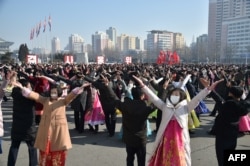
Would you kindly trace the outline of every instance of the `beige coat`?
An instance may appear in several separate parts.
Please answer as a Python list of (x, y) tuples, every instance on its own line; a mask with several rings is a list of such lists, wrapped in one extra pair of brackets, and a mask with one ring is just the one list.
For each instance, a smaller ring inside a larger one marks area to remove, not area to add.
[(28, 98), (35, 100), (36, 102), (40, 102), (44, 107), (44, 112), (41, 118), (36, 138), (35, 144), (34, 146), (40, 150), (45, 151), (46, 149), (47, 142), (49, 131), (50, 131), (51, 148), (50, 151), (54, 151), (67, 150), (71, 148), (72, 148), (67, 121), (66, 114), (66, 105), (68, 105), (77, 95), (71, 92), (64, 98), (59, 98), (57, 101), (51, 102), (49, 97), (44, 97), (33, 91), (29, 94)]

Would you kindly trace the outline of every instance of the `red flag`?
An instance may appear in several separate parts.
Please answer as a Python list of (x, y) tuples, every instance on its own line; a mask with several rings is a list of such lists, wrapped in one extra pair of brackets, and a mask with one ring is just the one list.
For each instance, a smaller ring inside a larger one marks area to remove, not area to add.
[(166, 59), (166, 55), (164, 51), (160, 51), (160, 52), (157, 59), (156, 63), (159, 64), (163, 64), (164, 63)]
[(180, 59), (179, 56), (175, 50), (172, 57), (172, 61), (174, 65), (175, 64), (179, 63)]
[(51, 16), (49, 16), (48, 23), (50, 30), (51, 32), (51, 25), (52, 19), (51, 21)]

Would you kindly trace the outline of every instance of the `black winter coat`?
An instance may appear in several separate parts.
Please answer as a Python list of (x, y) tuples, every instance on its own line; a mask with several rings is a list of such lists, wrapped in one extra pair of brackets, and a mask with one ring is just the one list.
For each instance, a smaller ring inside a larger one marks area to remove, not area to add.
[(226, 138), (229, 137), (237, 138), (237, 135), (239, 131), (239, 123), (240, 117), (246, 115), (248, 112), (247, 108), (245, 108), (243, 104), (239, 101), (234, 100), (234, 99), (230, 97), (225, 101), (227, 102), (223, 103), (219, 113), (215, 120), (215, 127), (214, 125), (216, 135), (219, 136)]
[(136, 147), (145, 146), (147, 141), (147, 122), (146, 122), (149, 115), (151, 113), (155, 110), (149, 106), (147, 106), (146, 102), (142, 100), (133, 100), (129, 98), (125, 98), (125, 102), (121, 102), (117, 96), (115, 94), (111, 87), (106, 86), (102, 87), (107, 90), (106, 91), (109, 95), (111, 99), (115, 102), (115, 106), (121, 111), (122, 115), (122, 119), (123, 137), (123, 141), (124, 141), (126, 145), (128, 145), (132, 147)]
[(11, 139), (14, 140), (22, 140), (20, 141), (29, 140), (34, 140), (36, 135), (35, 116), (34, 108), (35, 104), (35, 101), (33, 100), (28, 99), (22, 95), (21, 89), (17, 87), (14, 87), (11, 95), (13, 99), (13, 119), (11, 133)]

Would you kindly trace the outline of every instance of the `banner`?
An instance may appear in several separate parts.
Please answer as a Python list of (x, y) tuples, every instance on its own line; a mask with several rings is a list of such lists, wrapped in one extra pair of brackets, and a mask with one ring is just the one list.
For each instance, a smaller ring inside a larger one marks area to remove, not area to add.
[(74, 60), (73, 55), (65, 55), (64, 58), (64, 63), (69, 63), (70, 64), (74, 63)]
[(37, 64), (38, 63), (38, 59), (37, 55), (33, 55), (29, 54), (31, 55), (26, 55), (26, 63), (33, 64)]
[(127, 64), (131, 64), (132, 62), (132, 57), (131, 56), (127, 56), (126, 58), (125, 56), (125, 63)]
[(97, 56), (97, 64), (104, 64), (105, 63), (105, 59), (104, 56)]

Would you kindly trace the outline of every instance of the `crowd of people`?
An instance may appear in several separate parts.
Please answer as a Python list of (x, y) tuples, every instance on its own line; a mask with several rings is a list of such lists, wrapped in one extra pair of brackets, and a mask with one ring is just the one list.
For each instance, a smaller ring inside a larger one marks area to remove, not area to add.
[[(126, 161), (128, 166), (134, 165), (135, 154), (139, 166), (146, 165), (147, 121), (150, 114), (156, 114), (156, 123), (155, 127), (156, 137), (154, 147), (148, 165), (152, 166), (175, 165), (191, 165), (191, 155), (189, 134), (193, 134), (200, 123), (200, 114), (208, 113), (212, 116), (216, 116), (214, 125), (209, 133), (215, 135), (216, 154), (219, 165), (223, 165), (223, 150), (228, 149), (235, 149), (237, 144), (237, 136), (239, 132), (246, 134), (250, 133), (250, 119), (248, 114), (250, 109), (250, 95), (249, 91), (250, 79), (250, 67), (242, 65), (188, 64), (174, 65), (138, 64), (32, 64), (2, 64), (0, 68), (2, 79), (0, 90), (0, 104), (5, 97), (4, 90), (7, 85), (13, 87), (11, 95), (13, 99), (13, 121), (11, 131), (11, 144), (8, 159), (8, 166), (15, 166), (20, 142), (25, 141), (29, 150), (29, 159), (30, 165), (65, 165), (67, 150), (72, 147), (67, 123), (66, 106), (70, 105), (74, 113), (74, 120), (75, 130), (80, 134), (88, 130), (98, 133), (99, 125), (105, 124), (110, 138), (115, 135), (117, 114), (118, 110), (122, 115), (122, 138), (126, 146), (127, 157)], [(213, 110), (209, 110), (203, 100), (206, 97), (211, 97), (215, 102)], [(3, 126), (2, 112), (0, 109), (0, 154), (1, 152), (1, 139), (4, 133)], [(39, 160), (36, 154), (39, 149)]]

